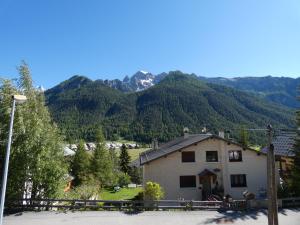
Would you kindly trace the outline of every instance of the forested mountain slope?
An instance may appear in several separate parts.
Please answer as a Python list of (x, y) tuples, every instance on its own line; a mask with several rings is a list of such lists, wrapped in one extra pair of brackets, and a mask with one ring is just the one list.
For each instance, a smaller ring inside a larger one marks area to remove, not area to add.
[[(237, 136), (237, 129), (242, 125), (249, 127), (264, 127), (269, 123), (276, 127), (292, 127), (294, 114), (293, 110), (265, 101), (252, 95), (232, 88), (200, 81), (197, 77), (176, 71), (170, 73), (159, 83), (143, 91), (128, 93), (121, 92), (98, 81), (92, 81), (84, 77), (76, 76), (45, 92), (50, 110), (55, 120), (65, 133), (69, 139), (77, 139), (82, 138), (93, 141), (96, 126), (103, 126), (107, 137), (114, 138), (121, 136), (139, 141), (149, 142), (152, 138), (157, 137), (160, 141), (165, 141), (181, 134), (183, 127), (189, 127), (192, 133), (200, 132), (204, 126), (211, 132), (215, 132), (220, 129), (231, 130), (233, 136)], [(261, 135), (254, 135), (253, 139), (257, 138)]]

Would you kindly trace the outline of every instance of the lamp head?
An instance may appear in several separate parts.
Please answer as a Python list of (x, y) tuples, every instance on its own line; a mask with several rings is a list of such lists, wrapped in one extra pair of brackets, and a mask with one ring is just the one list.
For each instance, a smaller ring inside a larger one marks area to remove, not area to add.
[(27, 99), (28, 98), (24, 95), (13, 95), (12, 97), (16, 102), (17, 103), (22, 104), (20, 103), (24, 103)]

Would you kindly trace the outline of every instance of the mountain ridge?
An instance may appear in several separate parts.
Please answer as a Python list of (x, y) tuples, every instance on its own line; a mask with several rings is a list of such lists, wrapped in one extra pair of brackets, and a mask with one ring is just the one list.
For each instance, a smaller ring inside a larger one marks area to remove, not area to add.
[[(48, 105), (53, 118), (70, 139), (82, 139), (93, 140), (96, 128), (100, 126), (104, 128), (106, 137), (110, 139), (120, 136), (133, 140), (147, 142), (156, 137), (163, 141), (167, 141), (181, 134), (183, 127), (189, 127), (192, 132), (200, 132), (204, 126), (215, 133), (219, 129), (236, 129), (242, 124), (251, 127), (262, 127), (269, 123), (277, 127), (293, 127), (293, 111), (276, 103), (272, 104), (251, 94), (228, 87), (199, 80), (195, 75), (188, 75), (178, 71), (168, 72), (160, 82), (144, 90), (136, 92), (124, 92), (108, 86), (100, 80), (93, 81), (80, 77), (76, 77), (57, 86), (45, 92)], [(73, 84), (77, 78), (80, 86)]]
[[(298, 94), (297, 90), (300, 85), (300, 78), (282, 77), (265, 76), (261, 77), (250, 76), (246, 77), (236, 77), (232, 78), (218, 77), (210, 77), (198, 76), (195, 74), (191, 74), (199, 79), (208, 83), (213, 83), (222, 85), (234, 88), (240, 90), (245, 91), (272, 102), (295, 109), (300, 107), (300, 103), (298, 100)], [(138, 71), (131, 76), (126, 75), (123, 80), (116, 79), (110, 80), (106, 79), (104, 80), (102, 79), (94, 80), (110, 87), (126, 93), (133, 92), (142, 91), (157, 84), (164, 78), (169, 74), (164, 72), (156, 75), (149, 72), (143, 71)]]

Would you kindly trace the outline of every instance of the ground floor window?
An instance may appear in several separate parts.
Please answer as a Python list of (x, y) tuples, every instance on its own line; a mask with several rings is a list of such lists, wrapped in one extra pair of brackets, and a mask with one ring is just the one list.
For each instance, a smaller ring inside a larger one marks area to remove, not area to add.
[(196, 176), (192, 175), (190, 176), (180, 176), (180, 188), (195, 187), (196, 187)]
[(236, 175), (231, 175), (231, 187), (247, 187), (246, 175), (244, 174), (234, 174)]

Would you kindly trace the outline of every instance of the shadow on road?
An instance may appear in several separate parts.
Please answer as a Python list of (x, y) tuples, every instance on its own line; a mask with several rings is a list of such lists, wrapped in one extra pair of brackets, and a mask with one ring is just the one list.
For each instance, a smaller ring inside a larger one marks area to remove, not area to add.
[[(219, 215), (214, 218), (208, 219), (206, 220), (204, 224), (209, 224), (213, 223), (220, 224), (229, 223), (227, 224), (233, 223), (238, 220), (243, 220), (241, 221), (250, 220), (257, 220), (258, 218), (258, 216), (266, 216), (267, 218), (267, 210), (258, 210), (238, 211), (225, 211), (221, 210), (217, 212), (219, 212)], [(283, 215), (287, 216), (287, 210), (287, 209), (280, 209), (278, 213)], [(288, 211), (300, 212), (300, 208), (292, 208)]]

